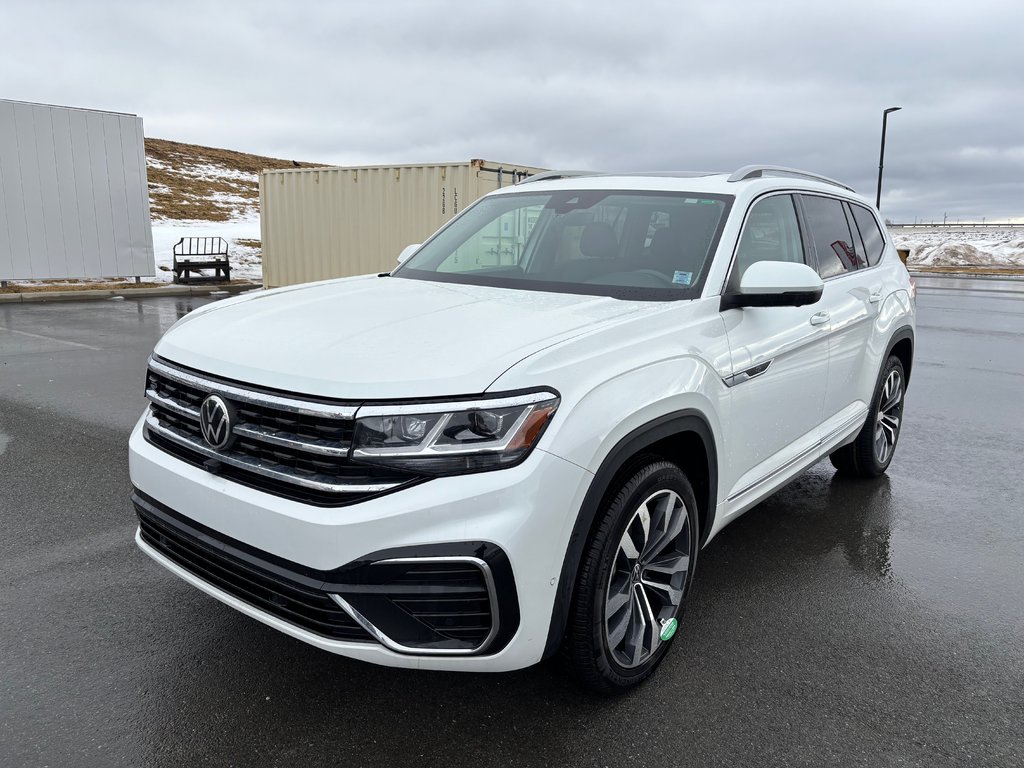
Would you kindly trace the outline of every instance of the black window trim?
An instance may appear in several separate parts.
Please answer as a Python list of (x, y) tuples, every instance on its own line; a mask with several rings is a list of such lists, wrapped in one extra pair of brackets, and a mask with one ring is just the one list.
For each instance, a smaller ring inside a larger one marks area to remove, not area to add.
[[(880, 265), (885, 255), (885, 251), (889, 244), (887, 236), (887, 229), (881, 225), (875, 213), (866, 205), (852, 201), (846, 201), (849, 210), (849, 214), (860, 236), (865, 248), (865, 257), (869, 265), (863, 269), (869, 269), (874, 267)], [(875, 264), (871, 264), (870, 259), (859, 223), (856, 219), (854, 206), (861, 208), (870, 215), (878, 231), (882, 244), (882, 249)]]
[(798, 230), (804, 257), (803, 263), (809, 266), (817, 272), (817, 261), (816, 254), (813, 248), (808, 248), (808, 238), (800, 208), (795, 196), (800, 190), (784, 189), (777, 189), (761, 193), (751, 200), (745, 211), (740, 230), (735, 240), (725, 278), (719, 296), (724, 297), (730, 294), (729, 286), (735, 269), (739, 247), (749, 220), (750, 213), (757, 204), (768, 197), (783, 195), (790, 196), (797, 222)]
[(844, 200), (842, 206), (851, 235), (854, 239), (853, 245), (855, 254), (859, 259), (863, 258), (864, 264), (863, 268), (859, 263), (855, 271), (859, 271), (867, 268), (869, 264), (865, 244), (859, 228), (856, 224), (852, 210), (849, 202)]
[[(806, 225), (805, 220), (806, 216), (800, 196), (805, 195), (810, 195), (832, 199), (841, 203), (852, 204), (856, 202), (840, 196), (817, 191), (797, 190), (795, 193), (797, 197), (798, 214), (801, 219), (801, 224), (802, 230)], [(884, 247), (883, 253), (876, 264), (852, 270), (847, 270), (840, 274), (821, 279), (827, 284), (832, 281), (858, 274), (874, 269), (880, 266), (884, 255)], [(817, 265), (817, 253), (815, 245), (812, 240), (811, 247), (815, 254), (815, 261)], [(883, 243), (888, 242), (883, 234)], [(815, 266), (816, 270), (820, 277), (820, 271)], [(856, 203), (864, 207), (863, 203)]]

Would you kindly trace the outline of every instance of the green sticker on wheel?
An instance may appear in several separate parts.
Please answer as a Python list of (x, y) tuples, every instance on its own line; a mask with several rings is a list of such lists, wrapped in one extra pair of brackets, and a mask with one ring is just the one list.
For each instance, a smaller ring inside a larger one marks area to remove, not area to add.
[(661, 630), (660, 637), (661, 641), (666, 642), (672, 638), (678, 629), (678, 620), (674, 618), (667, 620), (663, 620), (661, 623)]

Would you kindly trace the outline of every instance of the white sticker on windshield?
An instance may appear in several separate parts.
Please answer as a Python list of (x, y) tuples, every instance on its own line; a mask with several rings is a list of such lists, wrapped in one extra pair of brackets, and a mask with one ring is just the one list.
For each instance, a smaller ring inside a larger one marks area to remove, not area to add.
[(691, 284), (692, 280), (692, 272), (682, 271), (675, 271), (672, 280), (673, 283), (687, 286)]

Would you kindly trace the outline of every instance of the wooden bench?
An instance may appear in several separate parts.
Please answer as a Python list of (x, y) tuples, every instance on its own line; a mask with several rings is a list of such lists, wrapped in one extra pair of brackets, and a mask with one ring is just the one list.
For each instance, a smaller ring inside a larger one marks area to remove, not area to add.
[[(173, 246), (173, 270), (175, 283), (185, 284), (230, 282), (230, 268), (227, 241), (220, 237), (183, 237)], [(213, 270), (213, 274), (204, 274), (202, 270)]]

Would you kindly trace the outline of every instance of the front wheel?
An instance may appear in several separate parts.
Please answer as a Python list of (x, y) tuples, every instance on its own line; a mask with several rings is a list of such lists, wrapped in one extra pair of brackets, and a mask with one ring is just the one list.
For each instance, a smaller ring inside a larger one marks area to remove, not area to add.
[(649, 676), (663, 657), (678, 626), (695, 567), (698, 541), (698, 527), (694, 492), (685, 474), (674, 464), (653, 457), (639, 464), (613, 496), (584, 554), (562, 656), (576, 676), (591, 689), (609, 694), (630, 688)]
[(890, 355), (884, 368), (864, 426), (853, 442), (834, 451), (830, 456), (832, 463), (841, 473), (861, 477), (877, 477), (885, 472), (893, 457), (902, 425), (905, 388), (905, 374), (903, 366), (898, 357)]

